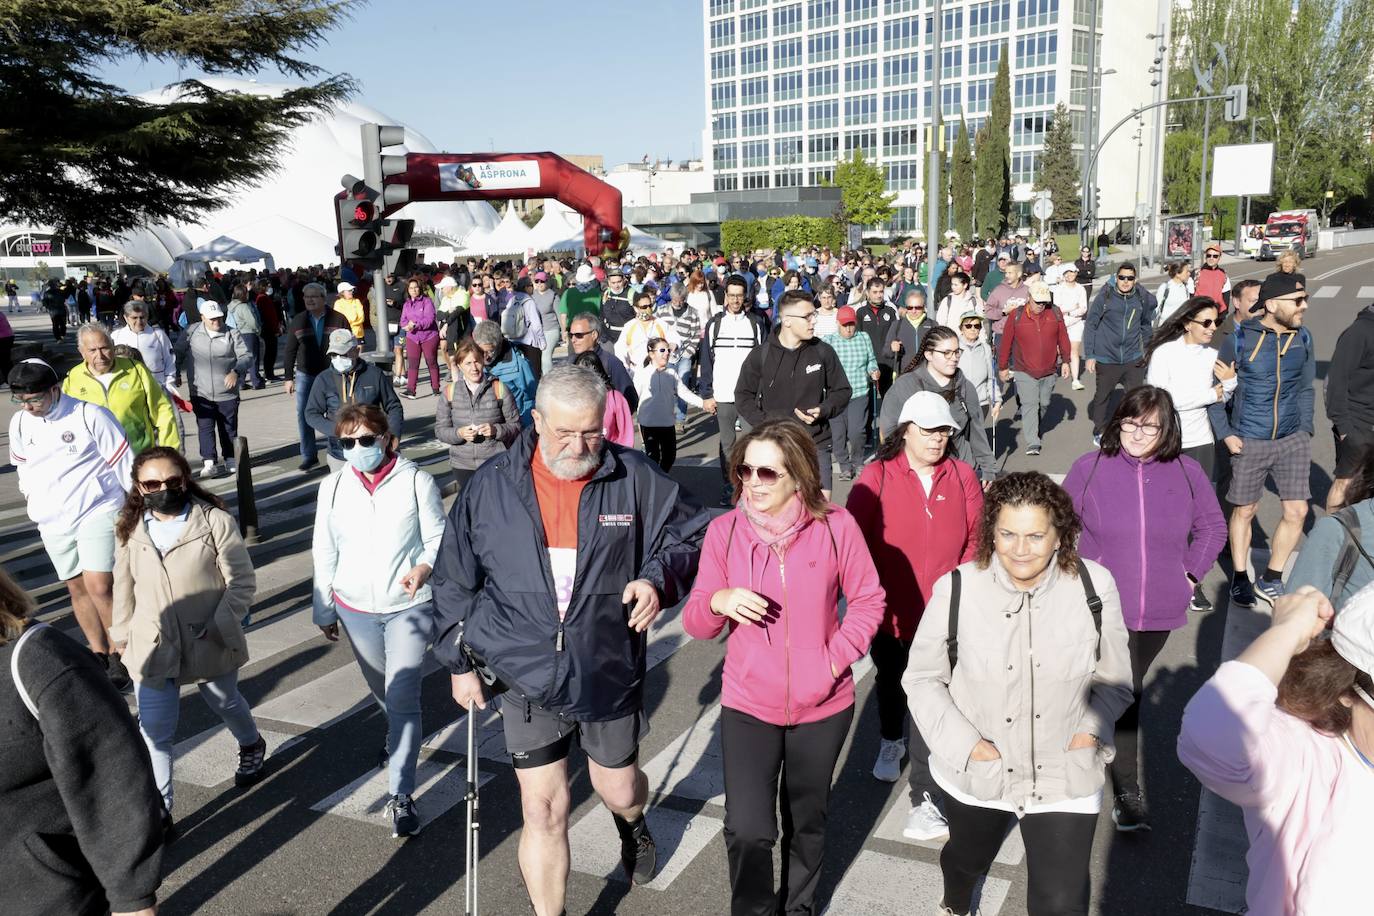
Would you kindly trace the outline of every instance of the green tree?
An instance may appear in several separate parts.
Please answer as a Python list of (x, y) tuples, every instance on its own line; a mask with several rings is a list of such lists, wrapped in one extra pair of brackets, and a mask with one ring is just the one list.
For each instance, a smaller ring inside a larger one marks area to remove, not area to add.
[(1007, 50), (1004, 46), (1000, 60), (987, 120), (977, 134), (974, 151), (975, 185), (975, 228), (978, 233), (993, 234), (1002, 232), (1007, 226), (1010, 198), (1010, 119), (1011, 115), (1010, 82)]
[(964, 241), (970, 241), (974, 234), (974, 162), (966, 120), (961, 116), (960, 128), (956, 138), (950, 172), (950, 191), (954, 212), (954, 227)]
[(544, 206), (542, 203), (531, 208), (525, 213), (520, 216), (527, 227), (534, 228), (542, 218), (544, 214)]
[(867, 161), (861, 149), (856, 148), (850, 159), (837, 161), (832, 185), (842, 190), (842, 216), (846, 222), (867, 227), (885, 223), (891, 218), (896, 195), (885, 193), (885, 174), (881, 166)]
[[(5, 37), (4, 63), (0, 67), (0, 195), (8, 219), (55, 225), (63, 235), (85, 236), (117, 234), (158, 221), (192, 221), (226, 203), (221, 196), (274, 170), (284, 134), (349, 95), (356, 86), (346, 75), (328, 75), (302, 57), (357, 4), (357, 0), (83, 0), (0, 0), (0, 31)], [(249, 75), (272, 70), (308, 84), (273, 96), (220, 91), (198, 80), (183, 81), (176, 101), (159, 104), (142, 101), (94, 75), (107, 65), (149, 59), (172, 62), (212, 74)]]
[(1052, 217), (1056, 220), (1076, 220), (1082, 212), (1078, 169), (1080, 156), (1073, 150), (1074, 134), (1071, 116), (1065, 103), (1059, 102), (1046, 132), (1037, 175), (1033, 187), (1035, 191), (1049, 190), (1054, 207)]

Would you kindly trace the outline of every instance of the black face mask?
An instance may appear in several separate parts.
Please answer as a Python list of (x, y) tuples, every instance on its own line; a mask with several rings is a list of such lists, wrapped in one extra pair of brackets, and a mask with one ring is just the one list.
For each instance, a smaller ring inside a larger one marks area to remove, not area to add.
[(166, 514), (178, 514), (184, 509), (189, 499), (189, 495), (185, 488), (167, 488), (151, 493), (144, 494), (145, 505), (153, 511)]

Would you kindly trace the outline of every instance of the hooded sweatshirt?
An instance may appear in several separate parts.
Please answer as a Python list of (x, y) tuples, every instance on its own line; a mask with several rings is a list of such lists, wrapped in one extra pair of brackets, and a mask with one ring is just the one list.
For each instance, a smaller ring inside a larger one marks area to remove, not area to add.
[(820, 408), (819, 416), (808, 428), (818, 447), (827, 447), (831, 440), (829, 420), (847, 408), (852, 392), (840, 361), (830, 346), (814, 338), (801, 341), (797, 347), (790, 349), (781, 344), (778, 332), (773, 331), (762, 346), (753, 350), (744, 361), (735, 389), (735, 401), (740, 417), (754, 427), (771, 418), (797, 419), (794, 410)]

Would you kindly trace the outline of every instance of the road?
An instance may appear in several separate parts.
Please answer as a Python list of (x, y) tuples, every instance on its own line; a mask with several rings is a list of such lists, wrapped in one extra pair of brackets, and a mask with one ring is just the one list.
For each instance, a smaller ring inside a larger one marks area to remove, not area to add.
[[(417, 796), (425, 830), (407, 843), (393, 841), (381, 813), (386, 775), (374, 765), (385, 731), (345, 643), (328, 643), (310, 623), (308, 550), (315, 489), (324, 475), (297, 473), (291, 401), (276, 387), (248, 394), (241, 413), (252, 449), (263, 542), (251, 548), (261, 584), (248, 637), (252, 659), (241, 681), (271, 748), (268, 778), (250, 791), (233, 788), (234, 744), (199, 700), (187, 694), (178, 731), (177, 808), (180, 836), (168, 852), (163, 914), (455, 913), (463, 906), (463, 724), (437, 671), (424, 680), (424, 744)], [(674, 608), (652, 630), (646, 698), (653, 728), (641, 748), (654, 795), (650, 819), (660, 847), (662, 870), (651, 886), (630, 891), (618, 877), (616, 833), (580, 768), (575, 780), (569, 913), (720, 914), (728, 905), (718, 727), (721, 644), (687, 639)], [(1155, 667), (1144, 715), (1145, 774), (1155, 822), (1153, 833), (1118, 838), (1104, 812), (1092, 860), (1094, 914), (1238, 913), (1243, 904), (1244, 836), (1232, 811), (1204, 794), (1174, 758), (1173, 743), (1183, 704), (1223, 657), (1234, 655), (1263, 620), (1262, 613), (1226, 609), (1223, 572), (1217, 567), (1205, 582), (1218, 607), (1173, 636)], [(857, 670), (859, 712), (837, 769), (821, 897), (835, 914), (891, 914), (933, 911), (941, 890), (937, 846), (903, 841), (904, 787), (878, 783), (869, 775), (879, 739), (867, 664)], [(496, 727), (483, 720), (481, 878), (485, 913), (528, 913), (515, 857), (520, 802)], [(1317, 342), (1323, 377), (1336, 336), (1374, 295), (1374, 247), (1324, 253), (1304, 264), (1314, 294), (1307, 322)], [(75, 632), (62, 590), (23, 511), (12, 468), (0, 470), (0, 562), (39, 599), (42, 617)], [(1090, 444), (1091, 377), (1083, 393), (1058, 384), (1042, 456), (1030, 459), (1014, 449), (1016, 427), (1007, 419), (998, 426), (999, 457), (1007, 469), (1038, 469), (1061, 476)], [(698, 497), (713, 504), (719, 493), (714, 419), (694, 413), (673, 475)], [(983, 887), (983, 914), (1024, 914), (1024, 851), (1013, 833)], [(446, 462), (432, 435), (434, 401), (406, 402), (404, 452), (437, 474)], [(1319, 398), (1312, 481), (1315, 499), (1323, 500), (1335, 456)], [(20, 338), (40, 339), (47, 320), (30, 314), (15, 319)], [(1260, 527), (1272, 531), (1279, 505), (1271, 495), (1261, 508)], [(1264, 276), (1272, 265), (1233, 264), (1232, 277)], [(14, 409), (6, 398), (0, 409), (0, 431)], [(235, 503), (227, 480), (212, 487)]]

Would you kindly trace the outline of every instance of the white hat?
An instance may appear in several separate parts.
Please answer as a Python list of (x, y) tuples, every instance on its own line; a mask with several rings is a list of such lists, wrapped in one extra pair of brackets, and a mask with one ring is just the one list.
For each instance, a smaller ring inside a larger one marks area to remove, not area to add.
[(948, 428), (953, 433), (959, 430), (960, 426), (953, 418), (948, 403), (942, 395), (932, 391), (918, 391), (905, 402), (900, 413), (898, 423), (912, 422), (923, 429), (930, 430)]
[(346, 281), (344, 281), (337, 284), (336, 290), (341, 293), (347, 291), (353, 291), (356, 287), (352, 284)]
[(595, 275), (591, 266), (587, 264), (583, 264), (578, 267), (575, 276), (575, 282), (579, 284), (586, 284), (591, 282), (595, 279)]
[(223, 318), (225, 313), (221, 305), (213, 300), (203, 299), (199, 303), (199, 311), (202, 318)]
[(450, 275), (446, 275), (436, 284), (436, 290), (454, 288), (458, 286), (457, 281)]
[(1332, 625), (1331, 642), (1337, 653), (1348, 662), (1363, 672), (1374, 674), (1374, 582), (1360, 589), (1336, 614)]

